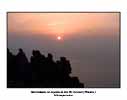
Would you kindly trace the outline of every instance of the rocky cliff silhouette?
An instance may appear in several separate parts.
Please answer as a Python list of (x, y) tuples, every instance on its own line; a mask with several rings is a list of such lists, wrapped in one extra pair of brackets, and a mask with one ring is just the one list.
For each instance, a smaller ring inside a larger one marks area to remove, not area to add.
[(84, 84), (79, 82), (79, 81), (78, 77), (71, 77), (70, 75), (72, 70), (71, 67), (70, 61), (65, 57), (60, 57), (60, 60), (56, 61), (53, 60), (53, 56), (50, 52), (46, 58), (43, 54), (41, 54), (39, 50), (34, 50), (32, 51), (32, 55), (30, 59), (30, 62), (28, 62), (28, 60), (23, 50), (20, 47), (18, 54), (16, 55), (12, 54), (9, 50), (8, 48), (7, 51), (7, 88), (84, 88)]

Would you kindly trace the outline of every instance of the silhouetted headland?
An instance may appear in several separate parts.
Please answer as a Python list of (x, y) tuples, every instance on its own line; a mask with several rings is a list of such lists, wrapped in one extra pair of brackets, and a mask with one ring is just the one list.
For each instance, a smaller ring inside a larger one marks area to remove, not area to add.
[(7, 51), (7, 88), (84, 88), (84, 84), (79, 81), (78, 77), (74, 77), (70, 76), (72, 70), (71, 67), (70, 61), (65, 57), (60, 57), (60, 60), (56, 61), (53, 60), (53, 56), (50, 52), (46, 58), (45, 55), (41, 54), (39, 50), (34, 50), (32, 51), (32, 55), (29, 62), (23, 50), (20, 47), (18, 54), (16, 55), (12, 54), (9, 50), (8, 48)]

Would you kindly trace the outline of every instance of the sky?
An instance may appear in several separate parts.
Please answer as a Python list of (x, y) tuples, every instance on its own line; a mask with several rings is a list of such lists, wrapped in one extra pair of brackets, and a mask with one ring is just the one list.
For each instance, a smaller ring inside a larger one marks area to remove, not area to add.
[(46, 57), (49, 52), (54, 55), (54, 60), (60, 59), (58, 58), (62, 56), (68, 57), (66, 58), (70, 60), (70, 61), (72, 69), (72, 76), (76, 76), (79, 77), (80, 81), (84, 83), (86, 87), (119, 87), (120, 81), (120, 77), (119, 54), (119, 34), (120, 36), (119, 29), (119, 13), (8, 13), (8, 47), (15, 55), (18, 51), (18, 48), (23, 48), (23, 49), (26, 53), (27, 57), (30, 58), (32, 50), (34, 49), (38, 49), (42, 52), (41, 53), (46, 55)]

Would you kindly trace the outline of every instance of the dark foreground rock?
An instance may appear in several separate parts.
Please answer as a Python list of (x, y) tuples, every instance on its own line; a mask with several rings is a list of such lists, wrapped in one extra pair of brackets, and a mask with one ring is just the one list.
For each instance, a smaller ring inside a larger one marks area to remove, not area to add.
[(71, 67), (70, 61), (65, 58), (67, 57), (60, 57), (60, 60), (56, 61), (53, 60), (53, 58), (52, 54), (49, 53), (46, 58), (45, 56), (41, 54), (39, 50), (33, 50), (32, 55), (29, 63), (28, 60), (23, 50), (21, 49), (19, 49), (19, 51), (17, 55), (12, 54), (8, 48), (7, 53), (7, 87), (10, 88), (84, 88), (84, 84), (79, 81), (78, 77), (71, 77), (70, 75), (72, 70)]

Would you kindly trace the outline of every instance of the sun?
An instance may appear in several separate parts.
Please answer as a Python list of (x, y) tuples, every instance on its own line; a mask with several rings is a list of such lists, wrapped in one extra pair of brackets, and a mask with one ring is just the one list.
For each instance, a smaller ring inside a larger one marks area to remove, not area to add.
[(61, 40), (61, 36), (59, 36), (58, 35), (57, 40)]

